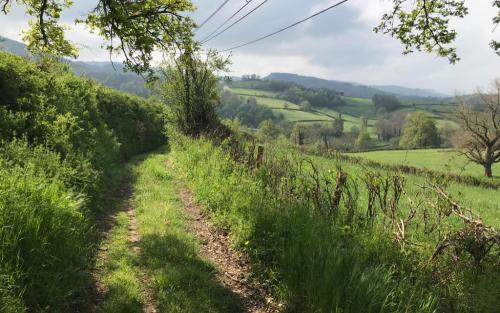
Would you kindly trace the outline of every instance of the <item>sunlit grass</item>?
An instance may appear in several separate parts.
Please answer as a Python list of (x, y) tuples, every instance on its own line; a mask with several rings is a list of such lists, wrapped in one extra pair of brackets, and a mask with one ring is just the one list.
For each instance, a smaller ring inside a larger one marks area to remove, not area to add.
[[(206, 260), (199, 255), (199, 242), (189, 231), (189, 222), (178, 194), (182, 184), (169, 165), (169, 157), (166, 151), (152, 154), (145, 159), (134, 162), (131, 168), (133, 178), (134, 196), (131, 203), (135, 207), (141, 241), (139, 245), (142, 251), (140, 255), (132, 255), (130, 243), (126, 241), (127, 227), (127, 216), (121, 213), (116, 227), (112, 232), (109, 244), (112, 248), (104, 266), (108, 269), (104, 280), (110, 288), (110, 294), (101, 312), (142, 312), (144, 283), (150, 284), (149, 289), (155, 299), (160, 312), (241, 312), (241, 300), (221, 284), (216, 277), (217, 270)], [(147, 282), (138, 283), (138, 277), (147, 277)]]

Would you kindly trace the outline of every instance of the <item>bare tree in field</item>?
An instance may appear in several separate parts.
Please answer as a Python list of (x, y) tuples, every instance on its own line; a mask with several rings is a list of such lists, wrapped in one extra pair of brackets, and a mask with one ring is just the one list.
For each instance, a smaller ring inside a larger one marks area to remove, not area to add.
[(459, 98), (460, 105), (456, 113), (457, 120), (461, 124), (463, 131), (462, 135), (459, 139), (461, 147), (465, 156), (471, 161), (483, 166), (487, 177), (492, 177), (492, 165), (500, 161), (500, 79), (496, 79), (493, 84), (493, 89), (488, 93), (484, 93), (478, 90), (477, 94), (484, 104), (474, 107), (463, 98)]

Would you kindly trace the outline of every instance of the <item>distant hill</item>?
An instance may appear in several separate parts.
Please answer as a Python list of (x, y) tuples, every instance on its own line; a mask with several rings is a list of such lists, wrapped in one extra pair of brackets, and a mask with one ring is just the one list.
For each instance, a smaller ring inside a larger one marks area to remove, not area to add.
[(27, 50), (25, 45), (19, 42), (0, 36), (0, 50), (6, 51), (15, 54), (19, 56), (23, 56), (24, 57), (29, 56), (29, 54)]
[(121, 63), (116, 63), (112, 64), (109, 62), (71, 62), (70, 64), (76, 74), (82, 76), (88, 76), (105, 85), (122, 91), (132, 93), (144, 97), (149, 97), (151, 92), (145, 87), (145, 80), (140, 76), (133, 72), (125, 71), (124, 65)]
[(422, 89), (415, 89), (399, 86), (395, 86), (391, 85), (387, 86), (368, 86), (354, 83), (323, 79), (319, 78), (287, 73), (272, 73), (264, 79), (274, 80), (287, 81), (296, 83), (308, 88), (326, 88), (342, 92), (345, 96), (365, 98), (371, 98), (376, 94), (392, 94), (403, 97), (427, 98), (429, 97), (438, 98), (446, 96), (435, 91)]
[[(65, 60), (71, 67), (76, 74), (82, 76), (87, 76), (107, 86), (126, 92), (135, 94), (143, 97), (147, 97), (150, 95), (150, 91), (146, 88), (144, 79), (140, 76), (132, 72), (128, 72), (124, 70), (124, 65), (120, 63), (111, 64), (110, 62), (83, 62), (79, 61)], [(29, 57), (30, 55), (25, 45), (19, 42), (0, 36), (0, 49), (24, 57)]]
[(394, 94), (402, 96), (414, 97), (435, 98), (443, 98), (451, 96), (431, 89), (426, 89), (410, 88), (401, 86), (393, 85), (374, 85), (372, 87), (385, 92)]

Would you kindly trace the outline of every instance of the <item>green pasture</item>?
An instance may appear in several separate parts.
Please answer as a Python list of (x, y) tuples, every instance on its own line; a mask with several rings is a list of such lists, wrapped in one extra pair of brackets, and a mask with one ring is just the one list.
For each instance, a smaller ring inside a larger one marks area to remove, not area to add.
[[(238, 88), (231, 88), (231, 91), (243, 97), (247, 98), (252, 96), (256, 98), (258, 104), (264, 105), (272, 109), (277, 113), (283, 113), (286, 120), (293, 122), (305, 122), (330, 121), (342, 114), (345, 130), (350, 131), (355, 126), (361, 129), (361, 118), (368, 118), (368, 131), (374, 138), (376, 134), (375, 126), (377, 119), (377, 115), (372, 100), (367, 98), (345, 97), (341, 97), (346, 103), (346, 106), (339, 107), (334, 110), (326, 108), (321, 108), (314, 110), (317, 112), (310, 112), (300, 111), (299, 105), (293, 103), (282, 99), (277, 98), (280, 93), (257, 89), (251, 89), (259, 86), (248, 83), (244, 84), (238, 84)], [(399, 111), (410, 113), (417, 111), (422, 111), (426, 112), (432, 116), (436, 122), (438, 128), (451, 127), (457, 127), (457, 125), (450, 117), (450, 113), (453, 108), (453, 104), (434, 103), (429, 100), (412, 102), (403, 98), (402, 102), (404, 106)]]
[(276, 97), (278, 93), (272, 91), (258, 90), (254, 89), (236, 88), (231, 88), (231, 91), (234, 93), (241, 95), (246, 95), (264, 97)]
[[(468, 185), (461, 183), (451, 182), (447, 190), (450, 195), (462, 205), (472, 210), (473, 213), (478, 215), (486, 224), (498, 228), (500, 227), (500, 218), (498, 214), (500, 199), (500, 192), (495, 189), (490, 189)], [(427, 183), (428, 178), (416, 175), (404, 175), (406, 179), (406, 185), (408, 188), (408, 194), (418, 200), (422, 198), (426, 191), (420, 187)], [(355, 165), (344, 162), (342, 164), (343, 170), (353, 177), (362, 179), (367, 172), (367, 166)], [(326, 158), (314, 157), (323, 171), (334, 170), (338, 164), (337, 160)], [(360, 185), (360, 197), (366, 197), (366, 192), (363, 185)], [(378, 160), (382, 160), (386, 161), (389, 157), (383, 157), (384, 152), (389, 155), (391, 151), (383, 151)], [(376, 172), (386, 173), (386, 170), (377, 169)], [(500, 175), (500, 166), (496, 166), (497, 172)], [(418, 160), (418, 154), (414, 154), (413, 159)], [(370, 152), (362, 154), (372, 154), (377, 152)], [(439, 161), (435, 159), (434, 164), (436, 165)], [(439, 150), (436, 150), (435, 154), (439, 155)], [(422, 161), (416, 161), (422, 164), (426, 164)]]
[[(442, 171), (456, 174), (482, 177), (484, 171), (482, 166), (469, 162), (466, 158), (454, 150), (446, 149), (423, 149), (419, 150), (399, 150), (377, 151), (358, 153), (353, 153), (348, 155), (364, 158), (386, 164), (406, 165), (429, 169), (431, 170)], [(500, 179), (500, 163), (493, 166), (493, 172), (496, 177), (493, 179)]]

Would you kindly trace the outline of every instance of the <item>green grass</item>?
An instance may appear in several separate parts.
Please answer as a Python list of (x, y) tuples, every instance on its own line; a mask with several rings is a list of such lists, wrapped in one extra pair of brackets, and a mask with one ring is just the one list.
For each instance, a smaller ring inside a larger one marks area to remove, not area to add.
[[(297, 105), (291, 102), (281, 99), (274, 98), (265, 96), (255, 96), (257, 103), (268, 107), (272, 109), (286, 109), (284, 108), (293, 109), (299, 109), (301, 108)], [(245, 95), (241, 97), (247, 98), (251, 97)], [(254, 90), (248, 90), (249, 92)]]
[(241, 299), (219, 283), (215, 275), (217, 271), (208, 261), (198, 255), (199, 241), (189, 233), (188, 217), (184, 211), (178, 192), (183, 182), (178, 178), (170, 165), (170, 157), (166, 152), (162, 151), (137, 160), (131, 166), (134, 195), (131, 203), (136, 209), (139, 232), (142, 238), (140, 244), (143, 254), (139, 256), (132, 253), (130, 244), (126, 239), (129, 220), (124, 212), (118, 215), (118, 223), (105, 245), (110, 247), (109, 255), (103, 258), (103, 267), (105, 268), (104, 281), (110, 289), (110, 294), (101, 308), (101, 312), (142, 312), (144, 285), (144, 277), (146, 277), (161, 312), (241, 312)]
[(329, 121), (333, 121), (333, 119), (332, 118), (320, 113), (294, 110), (276, 109), (278, 110), (273, 110), (274, 112), (283, 114), (284, 118), (289, 121), (296, 122), (310, 122)]
[(231, 88), (232, 92), (240, 95), (251, 96), (269, 97), (270, 98), (277, 96), (278, 94), (277, 92), (262, 90), (249, 89), (241, 88)]
[(346, 106), (339, 108), (342, 113), (346, 113), (358, 117), (375, 118), (376, 116), (375, 108), (371, 99), (361, 98), (345, 97), (341, 98), (346, 102)]
[[(469, 162), (466, 158), (455, 151), (448, 149), (422, 149), (420, 150), (399, 150), (377, 151), (348, 154), (350, 155), (367, 159), (387, 164), (405, 165), (452, 173), (462, 175), (467, 175), (479, 177), (484, 177), (484, 168), (477, 164)], [(496, 179), (500, 179), (500, 164), (494, 164), (493, 171)]]
[(404, 257), (397, 246), (390, 242), (390, 236), (368, 232), (356, 232), (356, 226), (336, 227), (331, 218), (323, 215), (325, 207), (314, 209), (312, 192), (314, 184), (310, 177), (297, 173), (298, 167), (306, 168), (308, 163), (294, 163), (292, 153), (285, 156), (292, 163), (282, 163), (276, 158), (254, 171), (245, 170), (245, 165), (233, 162), (225, 155), (222, 148), (214, 148), (207, 141), (189, 140), (174, 148), (175, 159), (188, 178), (197, 198), (222, 228), (229, 230), (234, 246), (249, 253), (255, 267), (255, 271), (275, 288), (277, 298), (286, 303), (285, 312), (378, 312), (433, 312), (434, 302), (431, 295), (424, 289), (415, 287), (402, 272), (393, 276), (393, 269), (404, 267)]
[[(451, 196), (464, 206), (469, 208), (482, 219), (488, 225), (498, 228), (500, 228), (500, 217), (498, 214), (498, 203), (500, 203), (500, 194), (498, 190), (472, 186), (460, 183), (452, 182), (449, 185), (448, 190)], [(404, 175), (408, 189), (408, 193), (416, 199), (419, 199), (424, 191), (420, 186), (424, 186), (428, 180), (422, 176), (414, 175)], [(363, 181), (369, 167), (344, 163), (343, 168), (351, 177), (359, 179)], [(336, 168), (338, 162), (332, 159), (317, 157), (314, 158), (325, 172)], [(362, 181), (359, 185), (362, 202), (365, 201), (366, 191)], [(384, 151), (380, 153), (381, 159), (387, 159), (382, 156), (384, 152), (394, 152), (392, 151)], [(382, 173), (388, 173), (387, 171), (377, 169), (376, 171)], [(372, 154), (378, 152), (369, 152), (366, 154)], [(418, 155), (414, 157), (418, 160)], [(406, 201), (403, 198), (403, 203)]]
[(107, 290), (106, 298), (100, 308), (99, 312), (142, 312), (143, 303), (144, 301), (142, 287), (139, 276), (139, 261), (137, 256), (132, 252), (128, 238), (129, 219), (126, 212), (120, 212), (116, 217), (116, 224), (110, 233), (108, 239), (101, 244), (101, 250), (105, 252), (100, 255), (96, 266), (102, 270), (102, 274), (100, 283), (106, 286)]
[[(299, 106), (288, 101), (270, 97), (268, 96), (276, 95), (276, 93), (259, 90), (239, 88), (232, 88), (233, 92), (243, 95), (245, 97), (249, 97), (246, 95), (254, 95), (258, 104), (264, 105), (272, 109), (276, 113), (281, 113), (287, 121), (305, 123), (325, 121), (330, 121), (339, 116), (339, 111), (342, 112), (342, 117), (345, 122), (344, 126), (346, 131), (350, 131), (354, 126), (360, 128), (361, 128), (361, 119), (358, 117), (345, 112), (342, 108), (337, 111), (331, 109), (321, 108), (313, 112), (302, 111)], [(373, 126), (375, 122), (374, 120), (369, 120), (369, 125), (368, 130), (373, 137), (376, 132)], [(372, 102), (368, 99), (348, 98), (366, 105), (366, 100)]]

